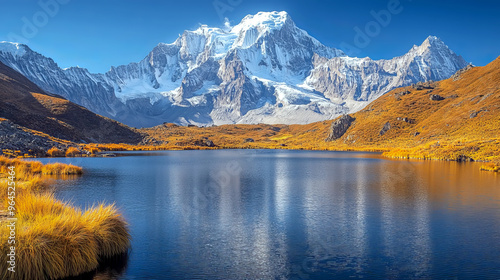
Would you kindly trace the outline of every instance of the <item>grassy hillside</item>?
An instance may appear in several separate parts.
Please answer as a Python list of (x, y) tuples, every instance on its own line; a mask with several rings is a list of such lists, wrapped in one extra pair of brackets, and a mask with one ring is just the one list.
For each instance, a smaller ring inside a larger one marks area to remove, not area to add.
[[(465, 161), (470, 160), (495, 162), (484, 169), (495, 170), (500, 162), (500, 57), (488, 65), (460, 71), (450, 79), (433, 83), (423, 83), (394, 90), (374, 101), (361, 111), (350, 115), (354, 120), (344, 134), (332, 141), (325, 141), (330, 133), (332, 124), (338, 120), (319, 122), (306, 125), (226, 125), (202, 128), (198, 127), (184, 127), (166, 123), (162, 125), (135, 131), (127, 127), (96, 115), (59, 97), (44, 93), (15, 73), (0, 76), (0, 94), (5, 98), (0, 101), (3, 117), (8, 118), (21, 125), (64, 139), (76, 135), (97, 142), (112, 142), (112, 144), (85, 144), (82, 148), (93, 153), (100, 151), (119, 150), (197, 149), (234, 148), (307, 149), (381, 151), (388, 157), (452, 160)], [(127, 140), (143, 138), (140, 145), (119, 144)], [(10, 86), (7, 92), (17, 92), (13, 95), (7, 95), (1, 87)], [(7, 71), (3, 66), (0, 73)], [(57, 135), (69, 135), (64, 138)]]
[[(394, 90), (373, 102), (362, 111), (352, 115), (356, 120), (342, 138), (332, 141), (332, 145), (342, 147), (373, 147), (390, 150), (386, 155), (394, 157), (413, 158), (425, 158), (459, 160), (499, 160), (500, 153), (500, 57), (487, 66), (473, 68), (458, 76), (434, 84), (421, 87), (408, 87)], [(382, 129), (387, 122), (391, 127), (385, 134), (379, 135)], [(432, 95), (436, 99), (443, 100), (431, 100)]]
[(8, 67), (0, 62), (0, 117), (5, 118), (19, 125), (42, 132), (57, 138), (79, 142), (83, 140), (87, 142), (115, 142), (136, 143), (141, 140), (140, 134), (135, 130), (120, 123), (96, 114), (59, 96), (47, 93), (42, 90), (19, 73)]
[[(486, 66), (473, 68), (442, 82), (421, 84), (393, 90), (370, 104), (364, 110), (351, 115), (355, 120), (343, 136), (333, 141), (326, 141), (333, 120), (305, 125), (231, 125), (204, 128), (192, 127), (180, 127), (169, 124), (141, 130), (150, 137), (150, 143), (162, 148), (204, 148), (199, 139), (208, 138), (220, 148), (273, 148), (306, 149), (357, 150), (384, 151), (387, 156), (403, 158), (418, 158), (456, 160), (499, 161), (500, 155), (500, 57)], [(383, 126), (390, 127), (385, 133), (381, 134)]]

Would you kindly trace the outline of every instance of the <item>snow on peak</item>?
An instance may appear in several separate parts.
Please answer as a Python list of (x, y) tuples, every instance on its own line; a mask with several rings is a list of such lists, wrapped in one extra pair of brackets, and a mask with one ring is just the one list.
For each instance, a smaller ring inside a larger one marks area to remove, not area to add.
[(423, 42), (421, 45), (414, 45), (407, 55), (416, 55), (420, 56), (425, 54), (428, 53), (435, 53), (437, 52), (445, 54), (444, 53), (454, 54), (454, 52), (450, 50), (448, 46), (439, 38), (435, 36), (428, 36)]
[(423, 51), (427, 50), (431, 48), (436, 49), (441, 49), (445, 50), (449, 49), (448, 47), (442, 40), (435, 36), (430, 36), (426, 38), (426, 39), (419, 47), (419, 49)]
[(261, 32), (273, 30), (280, 29), (284, 26), (286, 22), (291, 20), (291, 19), (287, 12), (283, 11), (279, 12), (274, 11), (272, 12), (260, 12), (255, 15), (248, 15), (237, 25), (232, 28), (231, 33), (239, 33), (240, 31), (255, 28)]
[(209, 36), (210, 35), (213, 33), (224, 33), (223, 29), (210, 27), (208, 25), (202, 24), (204, 25), (200, 25), (200, 27), (192, 32), (199, 35)]
[(1, 41), (3, 42), (0, 42), (0, 52), (5, 52), (10, 53), (14, 56), (23, 56), (26, 52), (26, 45), (18, 43), (14, 43), (5, 41)]

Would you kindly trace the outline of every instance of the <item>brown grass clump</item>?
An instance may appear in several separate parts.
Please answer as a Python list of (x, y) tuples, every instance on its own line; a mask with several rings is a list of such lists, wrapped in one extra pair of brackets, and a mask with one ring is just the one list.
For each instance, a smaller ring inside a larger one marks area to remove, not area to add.
[(26, 192), (38, 192), (45, 191), (50, 189), (50, 178), (41, 178), (43, 177), (36, 175), (38, 176), (33, 176), (33, 178), (29, 180), (21, 182), (18, 182), (17, 187), (17, 192), (19, 195), (19, 191)]
[(130, 236), (127, 228), (127, 224), (114, 205), (105, 205), (101, 204), (88, 209), (83, 215), (83, 219), (92, 231), (92, 233), (96, 240), (99, 248), (99, 255), (105, 257), (110, 257), (122, 253), (127, 250), (130, 244)]
[(20, 183), (24, 183), (27, 181), (33, 180), (37, 175), (79, 175), (83, 174), (83, 168), (69, 164), (56, 163), (50, 164), (45, 164), (45, 165), (38, 161), (28, 161), (17, 159), (10, 159), (4, 156), (0, 156), (0, 174), (5, 174), (9, 171), (6, 169), (10, 166), (15, 166), (16, 178)]
[(68, 157), (75, 157), (81, 154), (80, 150), (74, 147), (69, 147), (66, 151), (65, 156)]
[(42, 174), (47, 175), (79, 175), (83, 174), (83, 169), (80, 167), (75, 166), (70, 164), (54, 163), (52, 164), (48, 164), (43, 166), (41, 172)]
[(488, 171), (496, 172), (500, 172), (500, 163), (488, 162), (490, 163), (486, 163), (481, 166), (481, 170)]
[(65, 155), (64, 151), (61, 150), (56, 147), (53, 147), (47, 151), (47, 155), (50, 157), (64, 157)]
[(87, 224), (82, 221), (81, 213), (67, 205), (63, 205), (51, 196), (25, 196), (25, 199), (38, 205), (33, 209), (24, 209), (36, 212), (23, 212), (18, 219), (16, 240), (17, 260), (15, 278), (20, 279), (42, 279), (46, 278), (55, 279), (70, 276), (75, 276), (94, 269), (98, 266), (98, 250), (96, 241)]
[[(127, 251), (130, 237), (126, 223), (114, 205), (107, 206), (101, 205), (91, 208), (85, 212), (67, 203), (57, 200), (52, 193), (48, 191), (50, 185), (40, 174), (81, 174), (82, 170), (78, 167), (58, 163), (45, 165), (35, 161), (25, 161), (0, 157), (0, 174), (6, 174), (8, 166), (15, 166), (17, 183), (16, 190), (16, 273), (7, 270), (7, 254), (0, 255), (0, 279), (57, 279), (81, 274), (96, 269), (101, 259), (119, 254)], [(9, 221), (4, 218), (0, 217), (0, 247), (3, 252), (8, 252), (12, 245), (8, 243), (9, 229), (6, 225)], [(7, 192), (8, 184), (6, 179), (0, 179), (0, 189), (3, 193)], [(3, 195), (0, 199), (1, 208), (6, 209), (9, 200)]]

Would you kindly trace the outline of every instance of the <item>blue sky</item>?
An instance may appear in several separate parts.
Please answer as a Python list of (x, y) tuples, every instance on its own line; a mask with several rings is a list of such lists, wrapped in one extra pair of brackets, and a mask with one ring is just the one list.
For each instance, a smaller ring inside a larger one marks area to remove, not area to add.
[(105, 72), (112, 66), (136, 62), (145, 57), (152, 48), (160, 42), (171, 43), (186, 29), (195, 30), (201, 23), (222, 28), (224, 16), (228, 18), (234, 26), (246, 15), (264, 11), (287, 11), (298, 26), (329, 47), (355, 46), (356, 27), (363, 30), (375, 20), (372, 12), (389, 11), (388, 4), (397, 5), (398, 13), (392, 13), (390, 21), (373, 32), (368, 44), (354, 50), (353, 54), (361, 57), (368, 56), (375, 59), (388, 58), (404, 54), (415, 44), (419, 44), (429, 35), (438, 36), (454, 51), (476, 65), (485, 65), (500, 55), (500, 3), (495, 1), (359, 0), (328, 1), (312, 0), (307, 1), (235, 0), (158, 1), (108, 0), (0, 0), (0, 41), (20, 41), (28, 44), (32, 49), (52, 58), (62, 67), (77, 66), (88, 68), (92, 72)]

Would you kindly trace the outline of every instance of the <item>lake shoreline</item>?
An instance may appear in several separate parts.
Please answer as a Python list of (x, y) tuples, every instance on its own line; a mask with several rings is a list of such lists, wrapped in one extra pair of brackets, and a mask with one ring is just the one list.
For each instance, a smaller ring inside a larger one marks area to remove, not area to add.
[[(472, 162), (485, 163), (480, 169), (484, 171), (496, 172), (500, 172), (500, 161), (492, 160), (464, 158), (456, 158), (437, 157), (422, 155), (414, 155), (410, 153), (403, 155), (392, 152), (400, 148), (389, 149), (387, 148), (376, 148), (372, 147), (360, 148), (343, 148), (339, 149), (333, 148), (311, 148), (277, 147), (270, 148), (268, 147), (226, 147), (222, 146), (212, 147), (189, 147), (185, 148), (181, 147), (172, 148), (164, 148), (156, 146), (140, 146), (120, 144), (118, 148), (114, 146), (118, 144), (96, 144), (105, 151), (93, 154), (78, 154), (71, 156), (62, 156), (52, 157), (48, 156), (44, 157), (34, 157), (34, 158), (81, 157), (114, 157), (117, 152), (139, 151), (143, 152), (166, 151), (177, 151), (200, 150), (276, 150), (311, 151), (321, 151), (344, 152), (363, 152), (376, 153), (388, 159), (407, 160), (422, 160), (445, 161), (468, 162)], [(119, 156), (131, 156), (123, 154)], [(65, 153), (61, 153), (61, 155), (65, 155)]]

